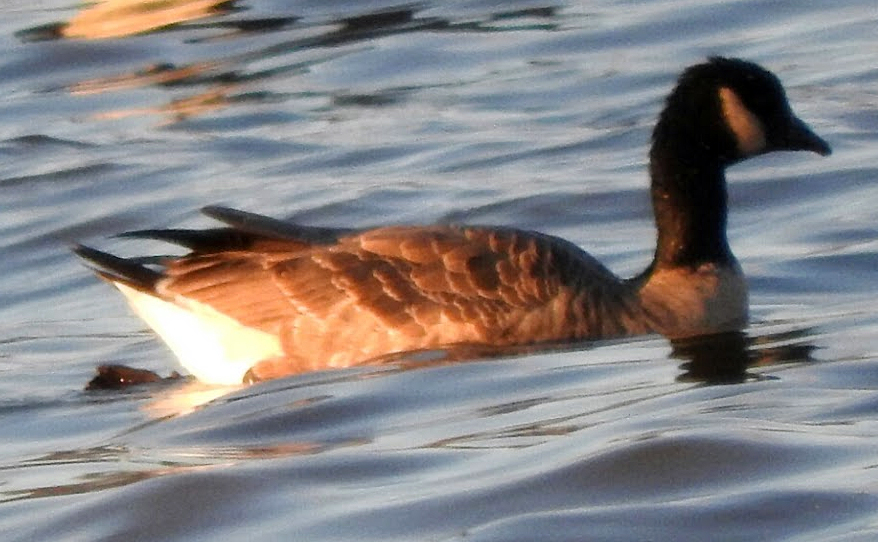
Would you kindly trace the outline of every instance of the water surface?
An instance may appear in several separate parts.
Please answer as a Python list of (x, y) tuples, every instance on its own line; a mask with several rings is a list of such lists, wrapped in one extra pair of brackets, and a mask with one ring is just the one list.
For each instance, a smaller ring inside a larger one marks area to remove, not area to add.
[[(878, 112), (878, 17), (871, 2), (493, 2), (165, 2), (154, 12), (66, 2), (7, 3), (0, 10), (0, 386), (0, 528), (6, 540), (648, 540), (872, 540), (878, 533), (878, 424), (878, 323), (876, 315)], [(443, 221), (514, 225), (567, 237), (625, 276), (648, 264), (654, 240), (646, 185), (646, 153), (653, 121), (679, 70), (712, 54), (743, 56), (778, 73), (797, 112), (834, 146), (832, 157), (787, 153), (755, 159), (730, 170), (730, 242), (751, 282), (752, 323), (743, 336), (677, 348), (657, 336), (463, 363), (446, 363), (440, 355), (405, 357), (382, 365), (303, 375), (246, 388), (218, 390), (183, 384), (98, 393), (82, 390), (99, 363), (124, 363), (168, 374), (178, 366), (112, 289), (96, 280), (67, 250), (79, 239), (130, 255), (163, 247), (111, 238), (117, 232), (139, 228), (208, 226), (201, 205), (224, 204), (311, 224), (348, 226)]]

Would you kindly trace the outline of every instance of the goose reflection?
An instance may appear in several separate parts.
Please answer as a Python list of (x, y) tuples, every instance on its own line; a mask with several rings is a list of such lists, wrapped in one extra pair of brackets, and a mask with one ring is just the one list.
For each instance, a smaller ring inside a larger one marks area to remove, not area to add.
[(803, 329), (752, 337), (744, 332), (732, 332), (702, 336), (672, 341), (673, 350), (671, 355), (675, 358), (685, 360), (680, 367), (683, 372), (676, 380), (683, 382), (701, 382), (707, 384), (732, 384), (746, 381), (771, 378), (769, 375), (753, 373), (749, 369), (757, 366), (761, 367), (799, 362), (814, 361), (811, 354), (817, 347), (806, 341), (812, 330)]
[[(693, 337), (671, 341), (671, 357), (683, 361), (680, 365), (681, 373), (676, 380), (680, 382), (698, 382), (710, 385), (739, 383), (749, 380), (771, 379), (772, 375), (750, 371), (754, 368), (815, 361), (811, 354), (818, 348), (807, 339), (814, 336), (814, 329), (801, 328), (786, 331), (764, 334), (752, 337), (745, 332), (731, 332)], [(589, 351), (595, 344), (587, 343), (583, 345), (558, 344), (556, 348), (548, 348), (544, 345), (528, 345), (497, 348), (480, 345), (461, 345), (451, 348), (420, 350), (391, 354), (370, 360), (365, 365), (384, 368), (392, 372), (508, 357), (517, 357), (543, 353)], [(127, 389), (132, 386), (151, 385), (175, 386), (192, 384), (192, 380), (175, 372), (165, 378), (152, 371), (113, 364), (97, 366), (95, 377), (86, 385), (86, 391)], [(208, 387), (207, 389), (220, 390), (219, 395), (209, 394), (212, 399), (232, 389)], [(205, 388), (201, 385), (196, 391), (201, 395)], [(205, 402), (200, 400), (195, 405)]]

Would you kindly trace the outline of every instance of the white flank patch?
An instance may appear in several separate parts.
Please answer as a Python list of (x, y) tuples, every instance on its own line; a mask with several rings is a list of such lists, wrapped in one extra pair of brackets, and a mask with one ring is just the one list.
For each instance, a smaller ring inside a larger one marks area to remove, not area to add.
[(223, 385), (239, 385), (248, 369), (261, 360), (282, 356), (281, 344), (276, 336), (256, 329), (245, 327), (235, 320), (204, 304), (183, 297), (174, 302), (162, 299), (119, 283), (113, 283), (127, 299), (134, 312), (148, 324), (163, 340), (175, 354), (184, 368), (202, 382)]
[(766, 144), (766, 138), (764, 128), (761, 122), (741, 101), (738, 95), (731, 88), (723, 87), (718, 90), (723, 114), (728, 125), (735, 136), (739, 151), (745, 156), (755, 155), (765, 150)]

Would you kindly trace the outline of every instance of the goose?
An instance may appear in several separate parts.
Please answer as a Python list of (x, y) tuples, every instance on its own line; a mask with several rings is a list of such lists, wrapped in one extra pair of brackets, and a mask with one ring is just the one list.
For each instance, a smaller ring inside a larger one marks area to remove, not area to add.
[(361, 230), (308, 227), (226, 207), (205, 207), (202, 212), (224, 225), (204, 230), (152, 229), (122, 233), (124, 237), (157, 239), (184, 247), (189, 253), (171, 257), (123, 258), (80, 244), (72, 248), (91, 269), (122, 292), (133, 309), (169, 346), (186, 370), (205, 383), (231, 385), (271, 379), (308, 371), (347, 367), (396, 353), (468, 345), (498, 347), (606, 339), (657, 333), (672, 339), (742, 330), (748, 319), (748, 291), (745, 277), (727, 242), (726, 167), (753, 156), (784, 150), (831, 154), (830, 146), (793, 113), (778, 77), (753, 62), (714, 56), (684, 70), (660, 114), (652, 136), (649, 169), (657, 242), (652, 263), (633, 278), (620, 278), (575, 244), (551, 235), (512, 228), (452, 225), (392, 226)]

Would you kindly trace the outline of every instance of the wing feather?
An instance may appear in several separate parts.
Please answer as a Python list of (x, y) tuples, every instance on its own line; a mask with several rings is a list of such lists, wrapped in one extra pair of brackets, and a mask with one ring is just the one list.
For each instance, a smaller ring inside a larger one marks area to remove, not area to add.
[(183, 308), (195, 306), (212, 310), (247, 328), (276, 337), (285, 357), (267, 359), (251, 368), (251, 376), (260, 378), (323, 367), (348, 365), (395, 352), (460, 344), (507, 345), (621, 334), (637, 310), (630, 289), (599, 263), (570, 242), (541, 234), (511, 229), (442, 226), (424, 227), (389, 227), (359, 232), (302, 227), (224, 208), (211, 208), (206, 212), (229, 225), (200, 235), (183, 230), (134, 232), (133, 236), (159, 238), (191, 247), (190, 255), (153, 260), (149, 266), (82, 248), (79, 253), (106, 271), (108, 280), (128, 282), (141, 291)]
[[(512, 230), (442, 227), (419, 228), (399, 227), (378, 229), (340, 238), (336, 244), (311, 246), (305, 251), (296, 246), (288, 254), (245, 251), (185, 257), (170, 263), (161, 284), (162, 292), (196, 299), (245, 324), (275, 329), (285, 320), (296, 321), (302, 314), (325, 320), (347, 310), (352, 325), (356, 325), (356, 315), (382, 327), (376, 333), (400, 331), (416, 336), (431, 336), (431, 325), (460, 326), (461, 341), (507, 337), (520, 315), (541, 309), (562, 293), (579, 289), (593, 280), (618, 282), (609, 272), (577, 248), (542, 235)], [(585, 319), (599, 319), (599, 315), (590, 312)], [(587, 327), (597, 327), (597, 322), (589, 322)]]

